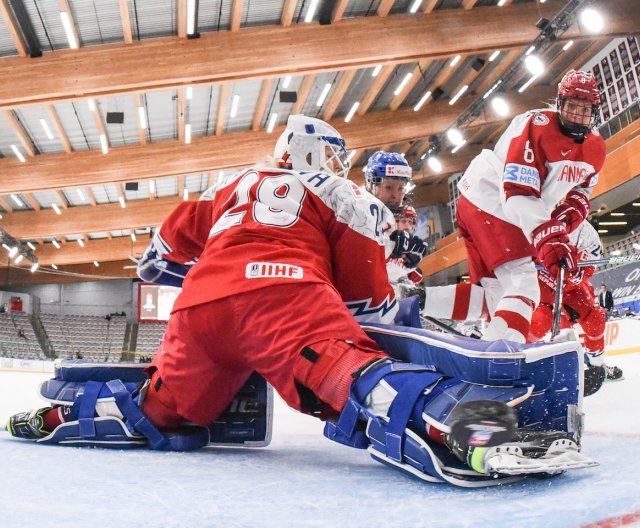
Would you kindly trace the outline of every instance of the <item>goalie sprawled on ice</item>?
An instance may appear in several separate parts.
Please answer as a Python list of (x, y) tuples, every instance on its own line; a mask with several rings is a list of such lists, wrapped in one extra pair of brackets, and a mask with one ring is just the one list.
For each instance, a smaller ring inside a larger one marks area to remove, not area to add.
[(326, 436), (350, 446), (365, 448), (379, 461), (427, 481), (478, 487), (512, 480), (528, 473), (553, 473), (594, 464), (579, 453), (581, 356), (576, 342), (521, 346), (504, 341), (488, 342), (454, 339), (405, 326), (390, 326), (400, 315), (384, 264), (394, 249), (388, 236), (396, 224), (386, 206), (344, 178), (349, 166), (343, 138), (325, 122), (293, 115), (276, 146), (277, 166), (245, 169), (207, 194), (208, 199), (183, 203), (166, 219), (140, 264), (140, 274), (162, 282), (162, 267), (153, 263), (170, 262), (173, 279), (183, 265), (186, 276), (161, 346), (148, 368), (59, 365), (55, 379), (44, 384), (40, 392), (54, 405), (9, 418), (8, 429), (13, 436), (56, 444), (191, 450), (213, 443), (267, 444), (271, 419), (269, 392), (254, 372), (266, 380), (291, 407), (327, 420)]

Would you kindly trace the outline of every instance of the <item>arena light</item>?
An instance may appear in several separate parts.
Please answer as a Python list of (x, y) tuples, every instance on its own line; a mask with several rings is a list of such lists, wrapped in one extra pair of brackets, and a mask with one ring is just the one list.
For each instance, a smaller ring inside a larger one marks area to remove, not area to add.
[(10, 252), (11, 251), (11, 247), (6, 244), (7, 243), (2, 243), (2, 247), (8, 252)]
[(15, 264), (19, 264), (23, 259), (24, 258), (22, 254), (19, 254), (16, 258), (14, 262)]
[(415, 0), (413, 4), (411, 6), (409, 11), (411, 14), (415, 14), (422, 3), (422, 0)]
[(563, 46), (562, 51), (566, 51), (572, 47), (574, 43), (574, 41), (572, 40), (570, 40)]
[(121, 208), (126, 208), (126, 205), (125, 200), (123, 196), (119, 196), (118, 200), (120, 204)]
[(56, 249), (60, 249), (61, 247), (60, 243), (55, 239), (54, 240), (53, 238), (52, 243)]
[(497, 4), (498, 7), (501, 7), (505, 5), (506, 1), (507, 0), (499, 0)]
[(100, 141), (102, 153), (106, 155), (109, 151), (107, 139), (105, 134), (100, 134)]
[(502, 80), (498, 80), (483, 96), (483, 99), (485, 99), (489, 97), (497, 88), (502, 82)]
[(449, 105), (451, 106), (455, 104), (463, 94), (467, 91), (468, 87), (468, 85), (464, 85), (464, 86), (460, 88), (453, 98), (449, 101)]
[(39, 265), (36, 261), (35, 263), (32, 264), (30, 268), (30, 271), (33, 273), (38, 269)]
[(95, 267), (99, 267), (99, 263), (95, 260), (94, 259), (93, 264)]
[(332, 83), (326, 83), (316, 103), (316, 107), (321, 107), (323, 104), (332, 86)]
[(463, 141), (452, 149), (451, 152), (453, 154), (457, 153), (467, 142), (468, 141), (464, 140)]
[(442, 170), (442, 165), (439, 159), (435, 156), (431, 156), (427, 159), (427, 163), (430, 168), (436, 173), (440, 173)]
[(393, 92), (394, 96), (398, 96), (402, 91), (405, 87), (413, 75), (413, 72), (408, 72), (403, 79)]
[(16, 156), (20, 161), (24, 163), (26, 160), (24, 156), (20, 151), (15, 144), (12, 144), (11, 147), (12, 150)]
[(24, 205), (24, 204), (16, 194), (10, 194), (10, 196), (14, 203), (19, 207), (23, 207)]
[(632, 206), (639, 207), (640, 207), (640, 203), (638, 202), (634, 202), (633, 201)]
[(448, 139), (453, 145), (457, 146), (464, 142), (465, 141), (460, 131), (455, 128), (453, 128), (448, 130), (446, 134)]
[(500, 50), (495, 50), (490, 56), (488, 59), (489, 62), (493, 62), (499, 55), (500, 54)]
[(187, 0), (187, 34), (191, 35), (195, 34), (196, 16), (196, 0)]
[(536, 76), (541, 75), (544, 71), (544, 64), (537, 55), (528, 55), (525, 60), (525, 65), (529, 72)]
[(525, 91), (534, 81), (540, 77), (539, 75), (532, 75), (530, 79), (521, 86), (518, 90), (519, 94)]
[(419, 111), (421, 107), (425, 104), (428, 99), (432, 94), (432, 92), (431, 91), (427, 91), (421, 98), (415, 106), (414, 106), (413, 110), (415, 111)]
[(525, 55), (528, 56), (532, 54), (535, 50), (537, 48), (533, 45), (532, 45), (525, 51)]
[(382, 68), (382, 66), (383, 65), (379, 64), (372, 70), (371, 76), (375, 78), (380, 72)]
[(131, 240), (134, 242), (138, 241), (137, 240), (135, 232), (132, 231), (130, 234)]
[(58, 266), (56, 264), (52, 263), (51, 266), (53, 269), (57, 270), (58, 268)]
[(288, 75), (284, 77), (282, 84), (282, 88), (286, 89), (287, 88), (288, 88), (291, 82), (292, 78), (292, 76), (290, 75)]
[(84, 248), (85, 246), (84, 240), (82, 238), (78, 238), (77, 240), (77, 244), (78, 243), (80, 247)]
[(458, 54), (450, 61), (449, 66), (450, 67), (455, 67), (461, 59), (461, 55), (459, 54)]
[(629, 223), (626, 221), (605, 221), (607, 222), (602, 221), (598, 223), (600, 224), (598, 225), (607, 226), (621, 226), (626, 225)]
[(318, 0), (311, 0), (310, 6), (307, 10), (304, 20), (305, 23), (309, 23), (312, 22), (318, 4)]
[(60, 11), (60, 16), (61, 20), (70, 48), (75, 49), (79, 47), (74, 30), (73, 29), (73, 24), (71, 20), (70, 14), (66, 11)]
[(272, 113), (269, 120), (267, 128), (267, 133), (272, 133), (274, 129), (276, 121), (277, 121), (278, 115), (277, 113)]
[(588, 31), (593, 33), (597, 33), (601, 32), (604, 26), (604, 21), (602, 17), (599, 12), (592, 8), (585, 8), (580, 14), (580, 20), (587, 30)]
[(40, 123), (48, 139), (53, 140), (54, 138), (53, 134), (47, 122), (44, 118), (40, 118)]
[(190, 123), (186, 123), (184, 129), (184, 140), (185, 144), (190, 144), (191, 142), (191, 125)]
[(614, 216), (619, 217), (625, 216), (627, 215), (623, 212), (614, 212), (610, 213), (610, 216)]
[(147, 128), (147, 124), (145, 107), (143, 106), (139, 106), (138, 109), (138, 114), (140, 127), (141, 129), (145, 129)]
[(240, 96), (237, 94), (235, 94), (232, 99), (232, 102), (230, 112), (230, 116), (231, 118), (235, 118), (237, 114), (237, 110), (238, 110)]
[(352, 105), (352, 106), (347, 115), (345, 118), (345, 122), (347, 123), (351, 120), (358, 108), (360, 104), (361, 103), (357, 102)]
[(508, 104), (505, 99), (499, 96), (495, 96), (491, 101), (492, 107), (496, 113), (500, 116), (504, 117), (509, 114), (510, 108)]
[(19, 247), (15, 246), (11, 248), (10, 247), (9, 253), (9, 257), (12, 258), (18, 253), (18, 248)]
[(155, 181), (153, 180), (149, 180), (149, 192), (152, 196), (153, 195), (155, 194)]
[(599, 229), (597, 232), (600, 234), (605, 234), (609, 232), (608, 230), (604, 229)]
[(56, 203), (52, 203), (51, 206), (54, 211), (57, 215), (61, 215), (61, 211), (59, 207)]
[(36, 246), (32, 243), (29, 241), (28, 243), (27, 241), (27, 246), (34, 251), (36, 250)]
[(188, 188), (185, 187), (183, 190), (183, 201), (188, 201), (189, 197), (189, 192)]
[(97, 111), (96, 110), (96, 107), (94, 99), (90, 98), (87, 101), (88, 106), (90, 111), (93, 112)]

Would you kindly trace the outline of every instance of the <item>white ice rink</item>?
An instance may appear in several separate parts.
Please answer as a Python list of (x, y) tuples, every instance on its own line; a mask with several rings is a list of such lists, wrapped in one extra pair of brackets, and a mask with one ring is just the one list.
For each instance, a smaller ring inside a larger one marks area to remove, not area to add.
[[(600, 392), (584, 401), (587, 418), (582, 450), (602, 464), (598, 467), (574, 472), (548, 480), (530, 480), (522, 483), (481, 490), (464, 490), (445, 485), (426, 484), (372, 461), (366, 452), (343, 447), (322, 437), (322, 424), (290, 410), (277, 401), (273, 442), (267, 449), (208, 449), (193, 453), (170, 453), (41, 446), (0, 434), (0, 527), (190, 527), (427, 527), (580, 527), (594, 523), (599, 527), (640, 526), (640, 414), (637, 409), (640, 398), (640, 354), (611, 357), (608, 362), (622, 366), (626, 380), (605, 385)], [(49, 375), (0, 372), (0, 420), (12, 413), (43, 405), (35, 395), (37, 384)]]

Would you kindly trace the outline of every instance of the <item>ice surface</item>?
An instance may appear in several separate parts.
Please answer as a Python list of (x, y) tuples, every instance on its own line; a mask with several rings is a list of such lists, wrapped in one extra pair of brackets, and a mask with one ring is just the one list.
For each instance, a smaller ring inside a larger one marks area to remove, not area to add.
[[(446, 485), (426, 484), (372, 461), (366, 453), (330, 442), (321, 435), (322, 423), (289, 410), (281, 401), (276, 402), (274, 439), (270, 447), (261, 449), (208, 449), (193, 453), (169, 453), (42, 446), (9, 437), (6, 432), (0, 432), (0, 526), (5, 527), (215, 527), (445, 527), (575, 527), (640, 510), (640, 413), (636, 410), (640, 401), (640, 354), (611, 357), (607, 363), (620, 365), (625, 373), (626, 380), (606, 384), (599, 393), (585, 400), (586, 422), (583, 451), (602, 465), (546, 480), (530, 480), (518, 484), (480, 490), (463, 490)], [(0, 372), (0, 420), (12, 413), (43, 405), (36, 395), (37, 384), (49, 375)]]

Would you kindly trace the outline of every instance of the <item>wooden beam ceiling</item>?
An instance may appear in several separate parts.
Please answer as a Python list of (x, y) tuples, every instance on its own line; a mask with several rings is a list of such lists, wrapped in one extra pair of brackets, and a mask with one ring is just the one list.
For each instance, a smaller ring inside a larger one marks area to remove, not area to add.
[[(132, 145), (111, 149), (107, 157), (97, 150), (50, 154), (30, 158), (26, 164), (14, 157), (0, 159), (0, 173), (4, 174), (0, 182), (0, 194), (5, 194), (118, 182), (134, 181), (240, 167), (256, 162), (271, 154), (278, 135), (284, 127), (280, 127), (272, 135), (263, 130), (229, 133), (218, 136), (194, 138), (189, 146), (179, 141), (156, 142), (145, 145)], [(429, 112), (415, 112), (410, 108), (366, 114), (345, 124), (342, 118), (331, 122), (342, 134), (349, 149), (374, 148), (382, 145), (417, 140), (443, 131), (457, 118), (459, 110), (440, 100), (431, 104)], [(512, 115), (538, 105), (555, 92), (553, 88), (538, 87), (529, 89), (514, 102)], [(473, 126), (506, 120), (487, 112), (474, 121)], [(471, 103), (472, 97), (460, 99), (460, 106)]]
[(39, 270), (35, 273), (31, 273), (28, 268), (19, 268), (13, 267), (7, 268), (4, 263), (0, 263), (0, 286), (8, 286), (15, 285), (63, 283), (103, 280), (108, 280), (116, 278), (136, 278), (135, 270), (128, 267), (124, 270), (124, 266), (128, 266), (133, 263), (129, 260), (105, 262), (97, 268), (91, 263), (79, 264), (64, 266), (59, 267), (59, 271), (71, 272), (75, 275), (64, 275), (47, 273), (43, 270)]
[[(0, 107), (5, 108), (132, 91), (163, 89), (183, 84), (202, 84), (279, 76), (292, 73), (303, 74), (444, 57), (459, 53), (489, 53), (498, 48), (503, 49), (527, 45), (539, 34), (535, 24), (542, 15), (552, 17), (565, 2), (561, 0), (551, 0), (543, 4), (530, 3), (513, 5), (507, 9), (492, 7), (471, 10), (453, 9), (432, 12), (427, 16), (408, 17), (404, 14), (343, 20), (335, 25), (300, 24), (294, 27), (271, 26), (207, 34), (198, 39), (163, 38), (146, 40), (130, 45), (117, 44), (51, 52), (36, 61), (24, 62), (21, 57), (3, 58), (0, 62)], [(607, 7), (608, 13), (607, 35), (634, 34), (640, 21), (640, 10), (635, 9), (635, 0), (610, 0)], [(571, 27), (560, 40), (590, 38), (576, 27)], [(261, 41), (261, 53), (255, 53), (255, 44)], [(474, 39), (461, 39), (459, 35), (475, 35)], [(296, 53), (282, 53), (282, 49), (295, 49)], [(345, 42), (358, 42), (358, 46), (345, 46)], [(501, 24), (493, 23), (499, 14)], [(485, 31), (490, 23), (493, 31)]]

